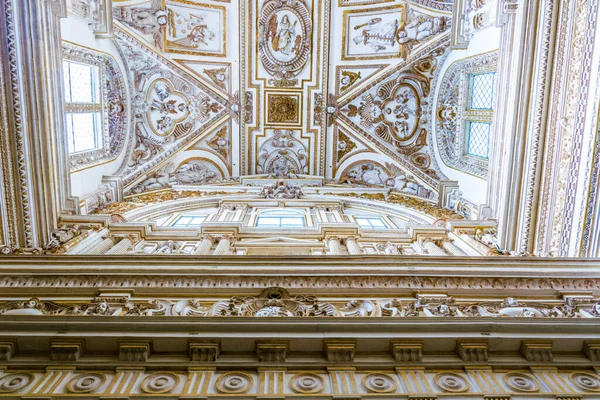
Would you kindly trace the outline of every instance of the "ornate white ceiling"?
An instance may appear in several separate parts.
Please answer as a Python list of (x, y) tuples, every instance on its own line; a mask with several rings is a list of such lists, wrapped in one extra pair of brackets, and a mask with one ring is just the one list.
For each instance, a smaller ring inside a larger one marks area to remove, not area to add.
[(431, 150), (432, 90), (450, 42), (451, 2), (430, 0), (411, 1), (393, 0), (178, 0), (114, 1), (115, 39), (128, 69), (136, 139), (129, 142), (128, 156), (119, 169), (127, 193), (137, 193), (164, 188), (176, 184), (209, 184), (229, 181), (245, 175), (263, 175), (276, 178), (291, 178), (307, 175), (342, 184), (389, 187), (402, 192), (430, 199), (436, 199), (440, 181), (445, 178), (437, 166)]

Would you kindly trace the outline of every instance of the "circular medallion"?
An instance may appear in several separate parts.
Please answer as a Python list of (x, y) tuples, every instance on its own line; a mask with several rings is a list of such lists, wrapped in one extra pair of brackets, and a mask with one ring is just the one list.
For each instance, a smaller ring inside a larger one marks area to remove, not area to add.
[(311, 43), (312, 22), (309, 10), (303, 1), (296, 1), (283, 4), (279, 1), (271, 0), (265, 3), (261, 10), (258, 27), (259, 31), (258, 48), (261, 61), (266, 70), (278, 80), (291, 78), (303, 68), (307, 62), (310, 55)]
[(291, 379), (290, 384), (293, 390), (298, 393), (307, 394), (313, 394), (321, 392), (324, 388), (325, 384), (323, 378), (318, 375), (311, 373), (303, 373), (294, 375)]
[(252, 376), (242, 372), (230, 372), (220, 376), (217, 380), (216, 385), (218, 391), (222, 393), (237, 394), (244, 393), (248, 391), (252, 385), (253, 381)]
[(174, 389), (177, 384), (179, 380), (178, 376), (172, 373), (157, 373), (146, 377), (142, 382), (141, 387), (144, 392), (149, 393), (157, 394), (166, 393)]
[(33, 381), (33, 375), (28, 373), (11, 373), (4, 376), (0, 378), (0, 393), (12, 393), (24, 388)]
[(447, 372), (449, 373), (439, 373), (434, 377), (434, 381), (438, 387), (447, 392), (457, 393), (468, 391), (470, 386), (467, 380), (458, 374)]
[(73, 393), (87, 393), (97, 389), (101, 386), (105, 379), (105, 376), (99, 373), (88, 373), (84, 374), (78, 375), (71, 379), (67, 385), (68, 390)]
[(516, 372), (512, 372), (506, 374), (503, 379), (506, 384), (511, 388), (517, 391), (524, 392), (536, 392), (539, 390), (540, 386), (537, 380), (532, 376), (528, 374)]
[(570, 379), (576, 386), (585, 391), (594, 392), (600, 392), (600, 378), (596, 375), (591, 373), (585, 372), (575, 372), (570, 375)]
[(365, 376), (362, 381), (363, 385), (369, 392), (380, 393), (389, 393), (395, 391), (397, 388), (397, 384), (392, 377), (382, 373), (372, 373)]

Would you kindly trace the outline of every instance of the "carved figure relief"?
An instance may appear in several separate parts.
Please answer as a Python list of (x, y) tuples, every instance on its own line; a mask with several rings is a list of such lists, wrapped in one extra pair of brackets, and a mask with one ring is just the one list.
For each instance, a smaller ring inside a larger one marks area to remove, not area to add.
[(157, 47), (162, 49), (162, 40), (163, 34), (168, 22), (168, 12), (162, 8), (162, 0), (153, 0), (149, 5), (136, 7), (114, 7), (113, 12), (113, 17), (118, 20), (140, 32), (151, 37), (153, 44)]
[(303, 0), (272, 0), (265, 2), (261, 10), (258, 25), (259, 32), (258, 43), (258, 48), (261, 61), (264, 67), (274, 78), (269, 82), (275, 86), (294, 86), (298, 81), (293, 77), (304, 68), (309, 58), (312, 42), (312, 21), (308, 8)]
[(224, 178), (217, 168), (208, 161), (191, 159), (176, 167), (171, 164), (160, 170), (148, 174), (146, 178), (132, 188), (130, 192), (136, 194), (170, 188), (173, 185), (195, 185), (204, 184), (217, 181)]
[(366, 10), (353, 10), (344, 12), (343, 60), (399, 57), (401, 48), (397, 35), (399, 29), (404, 22), (405, 7), (401, 5), (383, 8)]
[(272, 134), (262, 144), (259, 150), (259, 156), (257, 161), (256, 174), (267, 174), (271, 177), (276, 178), (293, 178), (300, 174), (308, 174), (308, 150), (304, 141), (299, 138), (296, 131), (292, 130), (275, 130), (268, 132)]
[(172, 52), (216, 56), (225, 56), (226, 14), (225, 7), (219, 6), (194, 4), (190, 2), (174, 0), (166, 3), (169, 19), (166, 37), (166, 50)]
[(398, 192), (433, 200), (437, 198), (437, 193), (424, 187), (412, 176), (394, 164), (386, 163), (385, 167), (373, 162), (361, 162), (347, 168), (340, 176), (339, 183), (355, 185), (366, 187), (387, 187)]

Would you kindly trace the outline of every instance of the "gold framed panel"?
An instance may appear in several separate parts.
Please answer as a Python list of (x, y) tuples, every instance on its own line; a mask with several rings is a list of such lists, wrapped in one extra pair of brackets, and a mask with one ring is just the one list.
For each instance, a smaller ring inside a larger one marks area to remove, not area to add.
[[(402, 4), (397, 5), (377, 8), (350, 10), (346, 10), (343, 14), (342, 61), (400, 58), (402, 51), (402, 47), (397, 38), (398, 31), (404, 23), (406, 16), (406, 6)], [(359, 48), (370, 48), (371, 53), (358, 53)], [(350, 49), (350, 46), (354, 47), (354, 51)], [(353, 46), (350, 42), (354, 42)]]

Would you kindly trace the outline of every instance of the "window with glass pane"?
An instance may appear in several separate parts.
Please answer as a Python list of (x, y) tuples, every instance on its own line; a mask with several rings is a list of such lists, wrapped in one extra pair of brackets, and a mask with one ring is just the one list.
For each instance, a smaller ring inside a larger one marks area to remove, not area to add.
[(176, 227), (197, 227), (201, 225), (206, 219), (208, 217), (204, 216), (179, 216), (172, 224), (171, 226)]
[(472, 156), (488, 159), (489, 155), (489, 148), (491, 124), (490, 123), (476, 122), (468, 122), (468, 148), (467, 153)]
[(79, 63), (65, 60), (63, 64), (64, 83), (67, 118), (66, 117), (68, 142), (68, 149), (70, 153), (85, 151), (102, 147), (101, 131), (102, 125), (102, 107), (99, 89), (99, 70), (97, 66)]
[(359, 226), (364, 228), (383, 229), (387, 229), (388, 227), (383, 221), (380, 217), (355, 217), (355, 221), (357, 222)]
[(494, 105), (495, 91), (495, 80), (496, 72), (488, 72), (486, 73), (475, 74), (471, 75), (471, 95), (470, 108), (476, 110), (492, 110)]
[(288, 216), (274, 216), (262, 216), (257, 218), (256, 227), (274, 228), (297, 228), (305, 226), (305, 222), (304, 217)]

